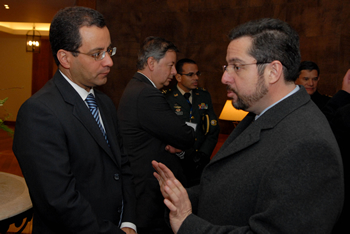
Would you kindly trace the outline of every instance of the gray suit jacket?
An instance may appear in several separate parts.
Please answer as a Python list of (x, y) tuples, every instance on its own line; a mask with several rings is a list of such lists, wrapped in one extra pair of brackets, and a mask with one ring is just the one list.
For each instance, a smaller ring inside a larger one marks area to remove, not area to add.
[(117, 116), (114, 103), (104, 94), (95, 89), (96, 98), (107, 134), (110, 146), (109, 147), (84, 101), (58, 71), (55, 75), (45, 86), (22, 105), (17, 117), (13, 148), (28, 186), (34, 209), (34, 218), (33, 233), (123, 233), (118, 226), (122, 210), (122, 201), (124, 202), (123, 217), (122, 222), (135, 222), (135, 194), (130, 167), (127, 156), (120, 149), (120, 143), (118, 139)]
[(240, 123), (208, 165), (203, 172), (200, 185), (188, 190), (193, 207), (194, 214), (190, 215), (183, 223), (178, 234), (191, 233), (279, 233), (318, 233), (330, 233), (342, 207), (344, 190), (342, 164), (338, 146), (326, 119), (311, 99), (302, 86), (299, 91), (271, 108), (257, 120), (253, 122), (255, 116), (251, 113)]

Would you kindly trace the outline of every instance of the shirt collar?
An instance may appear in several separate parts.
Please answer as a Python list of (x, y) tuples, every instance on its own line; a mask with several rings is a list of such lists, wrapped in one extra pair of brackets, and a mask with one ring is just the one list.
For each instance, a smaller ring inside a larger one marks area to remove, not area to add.
[[(181, 94), (184, 95), (185, 93), (185, 91), (179, 87), (178, 83), (177, 86), (177, 87)], [(191, 94), (192, 97), (192, 89), (189, 93)]]
[(155, 88), (157, 88), (153, 81), (149, 79), (146, 75), (139, 71), (137, 72), (139, 73), (146, 77), (151, 83)]
[(59, 70), (59, 71), (61, 74), (67, 81), (75, 90), (80, 96), (82, 99), (82, 100), (86, 101), (85, 100), (90, 93), (92, 93), (95, 97), (94, 90), (92, 87), (88, 93), (86, 90), (75, 83), (73, 82), (67, 77)]
[(294, 89), (288, 94), (278, 101), (271, 105), (265, 109), (258, 115), (255, 116), (255, 120), (256, 120), (260, 117), (268, 110), (283, 100), (287, 98), (297, 92), (300, 88), (297, 84), (295, 88), (296, 89)]

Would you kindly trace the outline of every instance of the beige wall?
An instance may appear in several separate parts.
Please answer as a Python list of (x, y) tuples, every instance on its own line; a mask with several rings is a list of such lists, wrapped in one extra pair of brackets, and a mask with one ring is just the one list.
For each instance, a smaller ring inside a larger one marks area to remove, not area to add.
[(32, 53), (26, 52), (25, 47), (26, 40), (25, 36), (8, 36), (4, 37), (0, 37), (0, 98), (1, 100), (7, 97), (9, 98), (4, 105), (0, 107), (0, 118), (3, 119), (7, 114), (11, 114), (7, 121), (15, 121), (16, 119), (17, 113), (22, 103), (31, 96), (32, 72)]

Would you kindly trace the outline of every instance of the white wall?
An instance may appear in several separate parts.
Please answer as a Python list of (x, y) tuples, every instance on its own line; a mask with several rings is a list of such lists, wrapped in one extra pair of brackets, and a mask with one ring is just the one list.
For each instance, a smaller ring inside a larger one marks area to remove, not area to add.
[(0, 118), (4, 120), (4, 118), (7, 114), (11, 114), (7, 121), (15, 121), (19, 109), (23, 102), (31, 96), (32, 82), (32, 53), (26, 51), (26, 40), (25, 36), (12, 36), (11, 35), (4, 37), (0, 37), (0, 99), (8, 98), (4, 106), (0, 106)]

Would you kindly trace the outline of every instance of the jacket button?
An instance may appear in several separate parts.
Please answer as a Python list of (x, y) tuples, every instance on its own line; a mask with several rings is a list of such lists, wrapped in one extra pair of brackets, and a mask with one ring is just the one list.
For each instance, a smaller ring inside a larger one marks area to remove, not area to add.
[(119, 179), (119, 174), (117, 173), (115, 174), (114, 175), (114, 179), (118, 181)]

